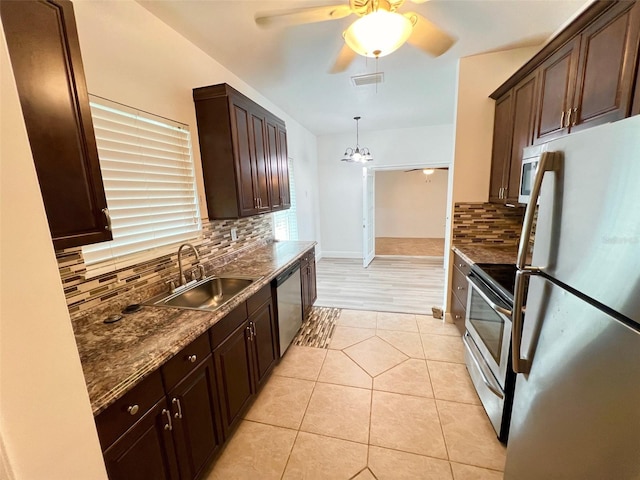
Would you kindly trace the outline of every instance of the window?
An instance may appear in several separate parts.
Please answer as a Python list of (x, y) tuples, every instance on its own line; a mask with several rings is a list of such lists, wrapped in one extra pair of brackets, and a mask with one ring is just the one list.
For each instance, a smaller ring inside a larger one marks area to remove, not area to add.
[(289, 209), (273, 213), (274, 235), (276, 240), (298, 240), (298, 234), (296, 210), (296, 193), (293, 170), (293, 163), (290, 157), (288, 160), (290, 192), (290, 199), (291, 205)]
[(112, 226), (113, 241), (86, 246), (82, 250), (85, 262), (89, 270), (102, 272), (116, 269), (158, 256), (157, 250), (152, 255), (147, 251), (198, 237), (202, 228), (197, 201), (189, 126), (96, 97), (91, 96), (90, 103), (100, 163)]

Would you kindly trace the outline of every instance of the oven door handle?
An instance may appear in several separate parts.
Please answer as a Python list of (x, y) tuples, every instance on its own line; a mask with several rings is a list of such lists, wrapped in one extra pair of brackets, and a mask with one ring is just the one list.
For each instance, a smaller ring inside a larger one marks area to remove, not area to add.
[(507, 317), (511, 321), (512, 311), (501, 306), (497, 304), (488, 297), (485, 293), (482, 288), (470, 275), (467, 279), (470, 285), (482, 298), (493, 310), (502, 315)]
[(466, 331), (462, 338), (464, 344), (470, 355), (470, 356), (479, 372), (483, 382), (489, 390), (502, 400), (504, 396), (502, 391), (491, 383), (487, 377), (478, 359), (477, 358), (469, 341), (470, 335)]

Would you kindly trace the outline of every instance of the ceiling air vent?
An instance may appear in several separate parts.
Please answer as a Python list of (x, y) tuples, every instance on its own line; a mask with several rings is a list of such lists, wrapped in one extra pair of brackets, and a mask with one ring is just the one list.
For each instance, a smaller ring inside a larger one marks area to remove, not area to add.
[(378, 72), (378, 73), (355, 76), (351, 77), (352, 84), (357, 87), (361, 86), (379, 84), (384, 82), (384, 76), (383, 72)]

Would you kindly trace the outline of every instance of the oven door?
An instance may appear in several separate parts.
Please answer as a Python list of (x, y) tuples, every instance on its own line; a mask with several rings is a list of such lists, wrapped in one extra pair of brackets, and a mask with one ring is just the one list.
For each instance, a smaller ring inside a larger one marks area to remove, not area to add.
[(511, 329), (510, 306), (496, 294), (480, 279), (471, 274), (468, 278), (469, 289), (465, 323), (466, 329), (476, 346), (482, 358), (477, 360), (482, 361), (489, 369), (504, 391), (510, 353)]

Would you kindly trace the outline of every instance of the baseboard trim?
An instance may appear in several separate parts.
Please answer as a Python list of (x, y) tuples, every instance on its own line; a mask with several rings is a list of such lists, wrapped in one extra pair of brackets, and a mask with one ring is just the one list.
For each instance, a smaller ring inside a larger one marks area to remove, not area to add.
[(337, 251), (322, 251), (322, 258), (337, 258), (358, 259), (362, 259), (362, 252)]

